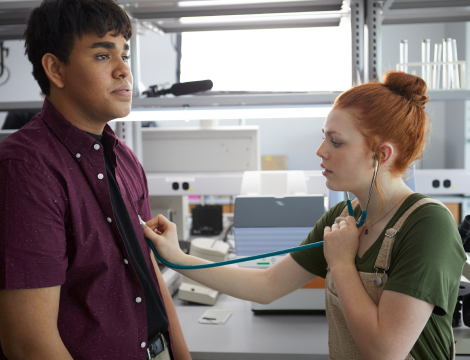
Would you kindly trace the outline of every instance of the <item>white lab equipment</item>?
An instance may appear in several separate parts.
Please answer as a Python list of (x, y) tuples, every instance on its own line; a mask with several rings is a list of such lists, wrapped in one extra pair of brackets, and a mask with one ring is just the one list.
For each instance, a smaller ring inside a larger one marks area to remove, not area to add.
[(154, 195), (150, 197), (152, 213), (155, 217), (159, 213), (172, 214), (172, 221), (176, 223), (180, 240), (188, 240), (190, 226), (189, 222), (188, 195), (231, 195), (239, 192), (239, 180), (243, 172), (247, 170), (259, 170), (260, 166), (258, 126), (215, 126), (206, 128), (194, 127), (166, 128), (142, 128), (143, 166), (148, 178), (149, 192)]
[[(296, 246), (306, 238), (316, 223), (325, 212), (325, 203), (324, 188), (319, 189), (320, 195), (307, 195), (307, 186), (305, 173), (301, 171), (270, 171), (268, 172), (245, 172), (242, 182), (241, 195), (235, 199), (234, 226), (235, 242), (237, 257), (243, 257)], [(270, 311), (302, 311), (325, 310), (325, 292), (323, 279), (318, 278), (306, 288), (300, 289), (268, 305), (252, 303), (252, 310), (256, 313)], [(264, 269), (279, 261), (284, 255), (279, 255), (264, 259), (254, 260), (239, 264), (240, 267), (246, 267)]]
[(190, 226), (189, 223), (189, 205), (187, 196), (149, 196), (152, 216), (157, 216), (158, 214), (162, 214), (177, 225), (177, 234), (179, 240), (185, 240), (189, 239)]
[(258, 126), (218, 126), (209, 128), (194, 127), (172, 128), (142, 128), (143, 164), (144, 170), (148, 173), (172, 173), (176, 174), (187, 173), (241, 172), (260, 169)]
[(458, 169), (415, 169), (416, 191), (431, 196), (441, 196), (470, 195), (470, 189), (469, 185), (470, 175), (470, 170)]
[(178, 289), (182, 282), (182, 275), (170, 268), (166, 267), (165, 267), (161, 269), (161, 271), (162, 277), (169, 291), (171, 296), (173, 296), (178, 290)]
[[(228, 243), (216, 239), (204, 238), (196, 238), (191, 241), (190, 250), (189, 254), (193, 256), (208, 260), (214, 262), (218, 262), (226, 260), (228, 255), (229, 247)], [(186, 277), (183, 277), (183, 281), (178, 290), (178, 299), (207, 305), (214, 305), (217, 299), (219, 292), (196, 282)]]

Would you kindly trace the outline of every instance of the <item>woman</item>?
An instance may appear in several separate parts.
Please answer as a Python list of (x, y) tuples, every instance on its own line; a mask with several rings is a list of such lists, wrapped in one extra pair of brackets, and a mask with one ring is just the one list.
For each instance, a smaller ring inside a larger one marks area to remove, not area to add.
[[(324, 246), (292, 253), (267, 270), (230, 267), (180, 271), (183, 275), (228, 295), (264, 304), (269, 303), (303, 286), (318, 276), (326, 278), (326, 309), (329, 325), (330, 359), (452, 359), (454, 355), (451, 320), (457, 297), (463, 265), (466, 258), (454, 219), (448, 210), (439, 202), (410, 190), (403, 181), (403, 177), (410, 164), (421, 157), (425, 143), (426, 117), (424, 106), (427, 101), (425, 82), (418, 77), (400, 72), (389, 72), (384, 77), (383, 83), (368, 83), (354, 87), (339, 96), (324, 124), (324, 140), (317, 151), (328, 188), (337, 191), (348, 191), (356, 195), (354, 217), (349, 216), (345, 201), (332, 208), (322, 217), (302, 244), (324, 241)], [(184, 254), (178, 247), (175, 225), (160, 215), (149, 222), (144, 234), (152, 240), (161, 256), (172, 263), (188, 265), (203, 264), (207, 261)], [(356, 223), (369, 200), (366, 223), (358, 229)], [(376, 181), (370, 194), (371, 180), (376, 174)]]

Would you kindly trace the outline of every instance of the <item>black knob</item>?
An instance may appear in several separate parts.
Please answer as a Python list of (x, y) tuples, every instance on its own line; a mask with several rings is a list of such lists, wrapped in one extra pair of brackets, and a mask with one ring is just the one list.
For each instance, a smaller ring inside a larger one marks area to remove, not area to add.
[(173, 182), (172, 185), (173, 190), (178, 190), (179, 188), (179, 183), (175, 182)]
[(432, 185), (434, 188), (438, 188), (440, 185), (440, 181), (438, 180), (433, 180)]
[(188, 190), (189, 188), (189, 183), (185, 182), (181, 184), (183, 185), (182, 186), (183, 190)]
[(451, 181), (449, 180), (445, 180), (443, 181), (443, 185), (445, 188), (449, 188), (451, 185)]

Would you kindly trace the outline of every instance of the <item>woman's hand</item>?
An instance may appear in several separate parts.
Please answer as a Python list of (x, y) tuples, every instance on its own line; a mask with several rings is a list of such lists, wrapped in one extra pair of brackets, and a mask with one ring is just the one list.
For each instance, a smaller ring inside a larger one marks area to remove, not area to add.
[(181, 258), (185, 256), (179, 246), (176, 225), (168, 220), (167, 218), (162, 215), (158, 215), (146, 223), (147, 225), (143, 231), (145, 236), (152, 241), (159, 255), (164, 259), (169, 262), (177, 264), (181, 263)]
[(327, 262), (330, 269), (336, 266), (348, 266), (355, 265), (355, 259), (358, 249), (359, 243), (360, 229), (357, 228), (356, 221), (354, 217), (349, 216), (343, 220), (341, 218), (339, 224), (335, 223), (332, 227), (325, 227), (324, 232), (324, 254)]

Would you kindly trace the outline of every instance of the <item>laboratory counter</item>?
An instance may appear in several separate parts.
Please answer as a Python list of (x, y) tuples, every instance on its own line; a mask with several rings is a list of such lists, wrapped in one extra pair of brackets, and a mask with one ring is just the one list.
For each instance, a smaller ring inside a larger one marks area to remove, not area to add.
[[(326, 315), (255, 315), (251, 309), (251, 302), (239, 300), (221, 293), (214, 307), (195, 304), (186, 304), (174, 295), (174, 301), (185, 339), (192, 356), (193, 360), (285, 360), (328, 360), (328, 328)], [(199, 324), (198, 319), (208, 310), (220, 310), (231, 310), (232, 314), (225, 324)]]
[[(176, 294), (173, 298), (178, 316), (187, 345), (194, 360), (308, 360), (328, 360), (328, 326), (325, 314), (291, 315), (255, 315), (251, 309), (251, 302), (239, 300), (221, 293), (214, 307), (210, 306), (186, 303), (178, 299)], [(225, 324), (218, 325), (212, 324), (199, 324), (198, 319), (208, 310), (229, 310), (233, 312)], [(456, 360), (470, 360), (470, 355), (457, 355)]]

